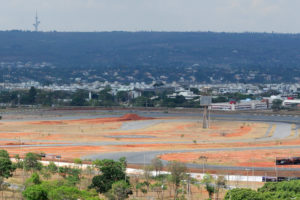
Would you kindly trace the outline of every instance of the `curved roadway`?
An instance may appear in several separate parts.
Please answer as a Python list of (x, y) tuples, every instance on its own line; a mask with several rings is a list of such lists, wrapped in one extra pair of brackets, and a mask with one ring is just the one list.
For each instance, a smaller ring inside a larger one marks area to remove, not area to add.
[[(247, 121), (269, 122), (271, 128), (275, 123), (276, 128), (272, 136), (273, 137), (257, 139), (266, 141), (269, 140), (283, 139), (289, 137), (292, 129), (292, 124), (296, 124), (295, 133), (294, 137), (298, 136), (298, 130), (300, 127), (300, 116), (282, 115), (268, 115), (246, 114), (236, 115), (238, 114), (212, 114), (210, 118), (217, 120)], [(194, 152), (221, 151), (233, 151), (252, 150), (275, 149), (300, 149), (300, 146), (269, 146), (267, 147), (260, 147), (230, 148), (199, 149), (187, 150), (166, 150), (156, 151), (134, 152), (122, 152), (106, 153), (87, 156), (84, 158), (95, 159), (105, 159), (105, 158), (118, 160), (121, 157), (126, 157), (129, 164), (149, 164), (153, 158), (159, 155), (169, 153)], [(138, 129), (153, 125), (163, 122), (158, 120), (152, 120), (154, 121), (142, 122), (138, 122), (133, 126), (132, 122), (126, 122), (121, 128), (121, 130), (131, 130)], [(217, 165), (206, 165), (206, 168), (213, 169), (240, 170), (245, 170), (250, 168), (248, 167), (224, 166)], [(199, 116), (199, 114), (188, 113), (186, 114), (175, 114), (155, 113), (155, 117), (160, 117), (181, 116), (192, 117)], [(260, 170), (272, 170), (275, 168), (265, 167), (250, 167), (251, 169)], [(187, 167), (192, 168), (201, 168), (204, 166), (197, 164), (187, 164)], [(278, 168), (277, 171), (291, 171), (295, 170), (300, 171), (300, 168), (296, 169)], [(145, 116), (153, 117), (153, 113), (144, 113), (140, 112), (139, 114)], [(267, 131), (265, 136), (267, 136), (271, 129), (270, 127)], [(162, 161), (165, 163), (167, 161)]]
[[(272, 137), (266, 137), (258, 139), (258, 141), (263, 140), (265, 141), (270, 140), (282, 139), (290, 136), (292, 124), (296, 124), (295, 133), (294, 137), (298, 137), (300, 126), (300, 116), (282, 115), (270, 115), (248, 114), (212, 114), (210, 118), (215, 120), (248, 121), (268, 122), (271, 128), (275, 124), (277, 125)], [(125, 152), (105, 153), (87, 156), (83, 158), (100, 159), (108, 158), (111, 159), (118, 159), (124, 156), (127, 158), (128, 163), (135, 164), (149, 164), (151, 160), (158, 155), (169, 153), (192, 152), (219, 151), (235, 151), (250, 150), (273, 149), (300, 149), (300, 146), (271, 146), (267, 147), (257, 147), (235, 148), (198, 149), (188, 150), (171, 150), (136, 152)], [(65, 144), (55, 144), (23, 145), (24, 147), (45, 146), (75, 146), (88, 145), (92, 146), (109, 145), (139, 144), (148, 144), (152, 142), (123, 142), (119, 141), (113, 142), (77, 143), (70, 141)], [(148, 117), (201, 117), (200, 113), (169, 113), (155, 112), (137, 111), (136, 114)], [(123, 130), (129, 130), (140, 129), (160, 123), (167, 120), (161, 120), (137, 121), (129, 122), (125, 122), (120, 129)], [(82, 115), (62, 117), (55, 117), (44, 119), (46, 120), (79, 119), (88, 118), (111, 117), (116, 117), (121, 116), (129, 111), (117, 112), (112, 111), (109, 115), (97, 114), (90, 116)], [(242, 170), (249, 169), (249, 167), (220, 166), (218, 165), (206, 165), (207, 168), (214, 169)], [(202, 165), (192, 164), (187, 164), (188, 167), (193, 168), (202, 168)], [(255, 170), (270, 170), (275, 168), (254, 167)], [(300, 169), (290, 169), (278, 168), (278, 170), (295, 170), (300, 171)], [(271, 129), (270, 127), (264, 136), (267, 136)], [(175, 144), (175, 142), (170, 142), (170, 145)]]

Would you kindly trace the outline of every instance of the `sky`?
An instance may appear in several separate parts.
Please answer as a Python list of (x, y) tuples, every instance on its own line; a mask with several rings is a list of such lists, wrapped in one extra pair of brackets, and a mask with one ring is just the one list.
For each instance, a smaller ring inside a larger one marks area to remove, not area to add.
[(300, 0), (0, 0), (0, 30), (32, 30), (36, 9), (41, 22), (39, 30), (43, 31), (151, 31), (205, 31), (228, 32), (269, 32), (292, 33), (300, 33)]

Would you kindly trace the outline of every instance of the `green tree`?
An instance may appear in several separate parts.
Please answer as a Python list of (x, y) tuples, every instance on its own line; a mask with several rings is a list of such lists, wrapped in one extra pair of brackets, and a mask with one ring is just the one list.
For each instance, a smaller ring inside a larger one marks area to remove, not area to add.
[(279, 99), (276, 99), (272, 101), (272, 107), (271, 107), (273, 111), (277, 111), (281, 109), (282, 107), (282, 103), (283, 101)]
[(49, 194), (50, 199), (57, 200), (76, 200), (80, 198), (81, 194), (80, 190), (76, 189), (78, 188), (67, 186), (62, 186), (50, 191)]
[(92, 163), (98, 168), (101, 173), (101, 175), (94, 176), (92, 180), (92, 184), (88, 187), (91, 188), (95, 188), (98, 192), (103, 193), (104, 193), (110, 190), (113, 184), (114, 183), (121, 180), (125, 180), (129, 185), (129, 177), (126, 176), (126, 160), (122, 159), (118, 161), (117, 161), (106, 159), (102, 160), (97, 160)]
[(27, 179), (25, 183), (26, 187), (34, 185), (38, 185), (41, 184), (40, 176), (35, 172), (36, 173), (33, 173), (29, 179)]
[(111, 89), (112, 88), (108, 87), (103, 90), (99, 92), (99, 96), (98, 98), (100, 102), (100, 105), (105, 106), (110, 106), (114, 105), (114, 96), (110, 93)]
[(37, 91), (36, 90), (34, 87), (31, 87), (28, 93), (28, 100), (29, 102), (27, 103), (31, 104), (35, 104), (36, 100)]
[(216, 195), (216, 199), (219, 199), (219, 193), (221, 188), (225, 188), (226, 184), (226, 180), (225, 177), (220, 175), (215, 182), (216, 187), (215, 188)]
[(27, 200), (48, 200), (48, 196), (47, 191), (42, 185), (33, 185), (29, 187), (28, 187), (24, 190), (22, 194), (23, 194), (23, 197)]
[[(84, 190), (80, 190), (74, 186), (70, 186), (68, 182), (64, 180), (48, 181), (40, 182), (42, 181), (32, 181), (35, 180), (37, 176), (34, 175), (30, 177), (31, 180), (28, 179), (26, 182), (31, 182), (26, 188), (23, 193), (23, 197), (26, 199), (33, 200), (38, 199), (38, 200), (42, 199), (57, 200), (76, 200), (80, 199), (85, 200), (100, 200), (98, 196), (98, 193), (94, 190), (90, 190), (88, 191)], [(33, 184), (33, 182), (39, 183), (37, 184)]]
[(0, 177), (3, 178), (8, 178), (12, 176), (14, 171), (15, 171), (15, 168), (13, 164), (10, 159), (8, 152), (5, 150), (0, 150)]
[(150, 182), (152, 177), (152, 173), (153, 167), (149, 165), (150, 166), (145, 166), (143, 169), (143, 174), (144, 180), (145, 178), (144, 184), (147, 188), (147, 191), (149, 191)]
[(163, 168), (163, 164), (161, 160), (158, 158), (156, 157), (151, 160), (151, 164), (156, 173), (156, 177), (158, 175)]
[(86, 104), (86, 102), (87, 92), (82, 90), (77, 90), (73, 95), (72, 97), (71, 106), (85, 106)]
[(190, 88), (190, 92), (191, 91), (195, 94), (200, 94), (200, 93), (199, 89), (195, 88)]
[(113, 195), (108, 195), (109, 199), (122, 200), (127, 199), (132, 192), (131, 187), (128, 183), (129, 182), (124, 181), (123, 179), (112, 184), (112, 189), (108, 192)]
[(178, 189), (180, 185), (180, 183), (186, 176), (186, 172), (187, 168), (186, 168), (185, 164), (176, 161), (172, 161), (168, 163), (167, 168), (168, 166), (168, 171), (170, 171), (171, 175), (171, 180), (174, 185), (174, 192), (175, 194), (174, 199), (176, 199), (178, 195)]
[(255, 191), (250, 189), (241, 188), (237, 188), (235, 189), (229, 190), (226, 194), (224, 199), (227, 200), (264, 200), (264, 197), (263, 199), (262, 195)]
[(25, 170), (29, 171), (29, 170), (33, 171), (36, 170), (40, 170), (42, 169), (42, 165), (39, 161), (41, 158), (39, 154), (29, 152), (29, 153), (26, 154), (24, 161), (24, 166)]
[(224, 96), (219, 96), (217, 97), (212, 99), (212, 102), (215, 103), (228, 102), (228, 98)]
[(67, 182), (69, 186), (73, 186), (77, 184), (78, 182), (79, 184), (81, 171), (80, 169), (67, 167), (66, 166), (64, 167), (59, 167), (58, 171), (61, 176), (66, 180), (67, 180)]
[(161, 181), (157, 181), (159, 182), (156, 182), (152, 184), (151, 185), (151, 189), (152, 191), (157, 193), (157, 197), (160, 199), (163, 199), (163, 191), (167, 189), (167, 188)]
[(53, 174), (55, 174), (56, 173), (58, 169), (56, 165), (53, 161), (50, 161), (49, 165), (47, 167), (49, 171)]
[(215, 185), (213, 183), (214, 179), (213, 178), (210, 174), (205, 174), (203, 178), (202, 183), (205, 184), (205, 188), (207, 191), (209, 195), (209, 198), (212, 199), (213, 195), (215, 192)]
[(141, 96), (134, 99), (134, 106), (141, 107), (153, 107), (153, 103), (151, 99), (143, 96)]
[(47, 180), (50, 179), (52, 174), (50, 170), (48, 169), (50, 168), (45, 167), (44, 166), (40, 172), (43, 177)]
[(82, 164), (82, 160), (79, 158), (75, 158), (74, 161), (75, 164), (81, 165)]
[(53, 103), (53, 99), (52, 95), (53, 96), (51, 92), (43, 91), (41, 90), (37, 93), (36, 98), (36, 103), (39, 104), (46, 106), (51, 106)]
[(16, 168), (21, 169), (23, 168), (23, 161), (21, 161), (21, 159), (19, 155), (20, 154), (16, 154), (14, 158), (15, 158), (16, 161), (15, 166)]
[(292, 181), (287, 181), (271, 183), (266, 183), (263, 187), (258, 189), (258, 192), (262, 195), (264, 199), (271, 199), (269, 200), (276, 199), (284, 200), (287, 199), (300, 199), (300, 181), (298, 180), (290, 180)]
[(125, 91), (119, 91), (116, 96), (119, 103), (121, 102), (122, 103), (127, 102), (129, 100), (129, 96), (127, 92)]
[(178, 96), (176, 96), (174, 100), (175, 104), (178, 106), (179, 106), (186, 102), (186, 100), (184, 96), (180, 95)]

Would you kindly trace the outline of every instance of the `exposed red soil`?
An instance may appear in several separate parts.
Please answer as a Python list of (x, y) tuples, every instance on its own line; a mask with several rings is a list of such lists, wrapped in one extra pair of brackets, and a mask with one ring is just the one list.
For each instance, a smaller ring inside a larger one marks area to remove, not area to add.
[(114, 122), (131, 121), (144, 120), (148, 120), (153, 119), (155, 118), (147, 117), (143, 117), (136, 114), (126, 114), (120, 117), (102, 118), (85, 119), (67, 120), (60, 120), (48, 121), (39, 121), (31, 122), (28, 124), (41, 125), (58, 125), (67, 124), (82, 123), (95, 124), (99, 123)]
[[(228, 133), (224, 134), (224, 137), (237, 137), (245, 135), (249, 133), (252, 129), (250, 126), (242, 126), (244, 127), (240, 127), (239, 129), (234, 130), (234, 132), (230, 133)], [(213, 136), (220, 136), (220, 133), (215, 133), (213, 134), (211, 135)]]
[[(181, 162), (190, 163), (202, 163), (201, 157), (206, 157), (206, 162), (211, 164), (232, 166), (259, 167), (275, 167), (275, 161), (276, 157), (282, 157), (299, 156), (300, 152), (299, 149), (293, 150), (289, 150), (285, 149), (279, 150), (275, 149), (273, 150), (258, 150), (252, 151), (248, 150), (244, 151), (234, 151), (212, 152), (189, 152), (181, 153), (165, 154), (160, 156), (161, 159), (169, 161), (176, 160)], [(299, 165), (292, 166), (279, 166), (285, 168), (299, 168)]]
[[(83, 127), (91, 132), (82, 132), (84, 131), (74, 133), (65, 131), (58, 131), (66, 129), (60, 129), (56, 132), (47, 133), (46, 131), (42, 132), (44, 126), (36, 130), (43, 133), (36, 133), (30, 129), (23, 129), (25, 133), (0, 133), (0, 138), (16, 138), (21, 137), (25, 139), (35, 139), (44, 140), (46, 145), (47, 140), (55, 140), (59, 142), (68, 141), (112, 141), (116, 139), (102, 137), (106, 135), (143, 135), (156, 136), (156, 138), (137, 138), (117, 139), (124, 141), (142, 140), (154, 143), (160, 139), (160, 142), (169, 141), (179, 141), (183, 143), (171, 144), (166, 143), (154, 144), (111, 145), (99, 147), (88, 146), (52, 147), (30, 147), (22, 148), (22, 153), (31, 152), (43, 152), (51, 154), (58, 154), (64, 156), (62, 157), (71, 159), (101, 152), (134, 151), (150, 151), (154, 150), (185, 149), (223, 148), (245, 147), (264, 146), (273, 146), (296, 145), (300, 145), (300, 139), (251, 143), (245, 142), (225, 143), (211, 143), (185, 144), (186, 141), (192, 142), (193, 138), (198, 135), (197, 131), (193, 132), (194, 123), (175, 123), (161, 127), (154, 127), (149, 129), (134, 131), (123, 131), (117, 132), (115, 127), (110, 129), (113, 131), (97, 130), (95, 125), (95, 132), (88, 130), (94, 127), (94, 125), (84, 126), (84, 124), (98, 124), (102, 127), (102, 123), (107, 127), (105, 123), (110, 123), (114, 126), (120, 125), (123, 121), (140, 120), (150, 120), (154, 118), (143, 117), (133, 114), (127, 114), (121, 117), (86, 119), (55, 121), (50, 121), (20, 122), (19, 126), (22, 131), (22, 125), (34, 124), (39, 125), (50, 125), (65, 125)], [(230, 154), (226, 150), (224, 155), (219, 152), (218, 155), (210, 155), (212, 163), (219, 163), (231, 164), (230, 161), (233, 157), (239, 161), (232, 161), (232, 165), (239, 166), (252, 166), (253, 162), (249, 162), (249, 158), (253, 157), (263, 159), (260, 155), (244, 154), (237, 152)], [(224, 129), (228, 132), (224, 136), (231, 140), (231, 137), (237, 137), (252, 133), (253, 127), (245, 126), (238, 127), (233, 125), (230, 130)], [(11, 145), (6, 149), (13, 153), (19, 153), (20, 149), (16, 146), (21, 144), (17, 142), (7, 142), (3, 145)], [(254, 165), (267, 167), (274, 166), (274, 161), (266, 161), (256, 160)], [(223, 131), (222, 127), (214, 126), (210, 129), (217, 130), (202, 134), (207, 134), (212, 137), (214, 132)], [(192, 158), (187, 155), (179, 155), (187, 160), (184, 162), (194, 162), (198, 155)], [(258, 150), (258, 154), (266, 155)], [(16, 122), (11, 122), (12, 127)], [(220, 132), (216, 136), (220, 137)], [(186, 130), (189, 133), (182, 132)], [(7, 129), (8, 132), (12, 129)]]
[(124, 115), (120, 118), (122, 122), (123, 121), (137, 120), (141, 120), (154, 119), (150, 117), (143, 117), (136, 114), (126, 114)]
[(5, 144), (6, 145), (13, 145), (11, 146), (16, 145), (30, 145), (26, 143), (21, 142), (23, 143), (17, 142), (10, 142)]
[(31, 152), (39, 153), (43, 152), (47, 154), (50, 154), (61, 155), (63, 159), (70, 159), (79, 158), (83, 156), (95, 153), (103, 152), (103, 148), (101, 147), (81, 146), (72, 146), (70, 147), (63, 146), (59, 147), (27, 147), (26, 149), (22, 148), (22, 153), (20, 153), (20, 148), (17, 147), (13, 148), (7, 148), (6, 150), (11, 154), (21, 154), (24, 156), (26, 153)]
[(120, 117), (104, 118), (86, 119), (74, 120), (70, 120), (69, 123), (87, 123), (91, 124), (96, 123), (115, 122), (129, 121), (134, 120), (145, 120), (152, 119), (154, 118), (142, 117), (135, 114), (127, 114)]
[(65, 143), (60, 143), (44, 142), (34, 142), (28, 143), (20, 142), (22, 143), (18, 142), (11, 142), (5, 143), (1, 142), (0, 144), (2, 145), (11, 146), (27, 145), (32, 145), (47, 144), (67, 144)]
[(38, 125), (60, 125), (65, 123), (62, 121), (38, 121), (36, 122), (31, 122), (31, 124)]
[(24, 137), (28, 136), (37, 135), (38, 133), (20, 132), (22, 133), (16, 132), (18, 133), (0, 133), (0, 137), (3, 138), (11, 138), (20, 137)]
[(217, 126), (210, 126), (210, 129), (217, 130), (221, 128)]

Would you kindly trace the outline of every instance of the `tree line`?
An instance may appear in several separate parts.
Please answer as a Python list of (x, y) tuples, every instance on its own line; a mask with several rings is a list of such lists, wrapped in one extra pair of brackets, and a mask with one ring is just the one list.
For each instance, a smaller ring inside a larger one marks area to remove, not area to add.
[[(148, 197), (154, 197), (158, 199), (169, 199), (180, 200), (200, 198), (233, 200), (271, 200), (300, 199), (300, 181), (296, 180), (279, 182), (266, 183), (260, 188), (256, 190), (245, 188), (237, 188), (233, 189), (227, 186), (227, 182), (224, 176), (219, 176), (216, 178), (209, 174), (205, 174), (201, 180), (191, 177), (185, 164), (175, 161), (170, 161), (165, 167), (159, 158), (155, 158), (151, 160), (151, 164), (144, 167), (142, 174), (126, 174), (127, 162), (125, 158), (121, 158), (117, 160), (106, 159), (93, 161), (91, 165), (83, 167), (84, 160), (74, 158), (73, 163), (78, 164), (72, 167), (66, 166), (60, 166), (52, 162), (44, 166), (40, 162), (42, 154), (32, 153), (27, 153), (22, 160), (19, 155), (14, 156), (16, 162), (12, 162), (8, 153), (6, 150), (0, 150), (0, 187), (2, 199), (8, 198), (4, 195), (8, 189), (9, 183), (5, 180), (12, 177), (17, 178), (17, 170), (23, 178), (20, 197), (26, 200), (75, 200), (79, 199), (86, 200), (105, 200), (144, 199)], [(207, 191), (208, 197), (203, 193), (203, 189)], [(20, 189), (13, 189), (15, 194)], [(166, 169), (169, 173), (161, 173)], [(196, 192), (201, 190), (201, 194)]]
[[(126, 91), (120, 91), (113, 95), (111, 88), (108, 86), (99, 92), (91, 92), (91, 97), (89, 100), (89, 91), (85, 90), (78, 90), (74, 92), (68, 91), (50, 91), (38, 89), (32, 86), (29, 90), (7, 91), (0, 91), (0, 103), (11, 105), (13, 107), (20, 105), (27, 105), (44, 106), (48, 107), (53, 106), (99, 106), (110, 107), (114, 106), (137, 107), (175, 107), (198, 108), (200, 107), (200, 101), (198, 96), (192, 99), (187, 99), (183, 96), (179, 95), (172, 98), (167, 96), (173, 93), (172, 91), (164, 91), (160, 92), (148, 91), (141, 91), (140, 97), (133, 98), (131, 93)], [(278, 94), (278, 93), (274, 91), (269, 93), (258, 95), (235, 93), (228, 93), (217, 96), (212, 99), (212, 103), (217, 103), (233, 101), (239, 101), (245, 99), (250, 99), (255, 100), (267, 96)], [(283, 109), (280, 105), (282, 102), (275, 101), (274, 110)], [(189, 88), (193, 93), (199, 95), (203, 94), (196, 88)]]

